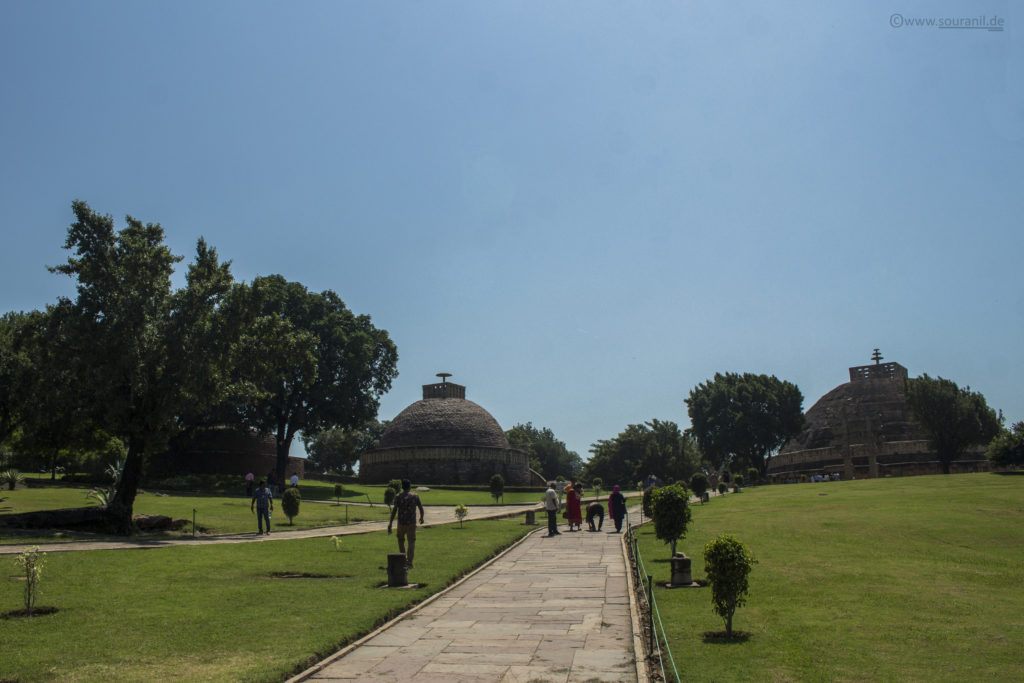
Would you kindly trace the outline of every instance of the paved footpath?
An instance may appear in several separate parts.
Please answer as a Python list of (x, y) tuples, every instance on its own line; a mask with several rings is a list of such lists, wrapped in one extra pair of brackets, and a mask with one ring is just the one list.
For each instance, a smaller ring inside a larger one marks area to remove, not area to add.
[[(367, 533), (387, 529), (388, 521), (382, 520), (354, 523), (342, 526), (320, 527), (294, 530), (278, 525), (274, 527), (273, 533), (263, 536), (257, 535), (255, 529), (256, 519), (252, 515), (254, 531), (233, 534), (201, 535), (195, 538), (184, 535), (178, 536), (107, 538), (93, 540), (86, 538), (68, 542), (25, 544), (0, 544), (0, 555), (20, 553), (34, 545), (39, 545), (42, 551), (51, 552), (161, 548), (168, 546), (263, 542)], [(491, 506), (470, 506), (466, 520), (483, 519), (522, 515), (529, 510), (541, 510), (540, 505), (519, 505)], [(425, 526), (455, 523), (454, 506), (425, 506)], [(538, 518), (544, 514), (539, 511)]]
[(428, 682), (491, 682), (646, 681), (646, 668), (637, 666), (639, 631), (621, 535), (606, 531), (596, 532), (582, 531), (546, 537), (546, 530), (533, 533), (510, 550), (448, 589), (291, 680), (360, 680)]

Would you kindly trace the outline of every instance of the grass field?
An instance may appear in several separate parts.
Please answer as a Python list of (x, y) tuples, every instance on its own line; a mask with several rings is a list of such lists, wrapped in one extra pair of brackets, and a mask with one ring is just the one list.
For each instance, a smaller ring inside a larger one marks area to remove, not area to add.
[[(421, 587), (410, 590), (384, 589), (386, 554), (395, 551), (395, 540), (382, 532), (343, 537), (338, 551), (330, 538), (143, 550), (50, 553), (46, 556), (38, 606), (57, 606), (59, 612), (37, 618), (0, 618), (0, 680), (38, 681), (49, 680), (104, 681), (173, 680), (277, 681), (366, 632), (387, 617), (432, 594), (531, 529), (514, 520), (494, 520), (423, 529), (418, 533), (416, 567), (408, 576)], [(22, 608), (22, 587), (14, 557), (1, 557), (0, 562), (0, 614)]]
[[(217, 534), (253, 531), (256, 527), (256, 517), (250, 510), (250, 501), (243, 495), (210, 494), (173, 491), (166, 494), (151, 490), (144, 490), (137, 496), (134, 511), (139, 514), (164, 515), (189, 522), (185, 528), (167, 535), (192, 534), (193, 509), (200, 533)], [(290, 522), (281, 509), (280, 500), (276, 500), (272, 523), (274, 529), (303, 529), (385, 519), (389, 517), (389, 508), (383, 504), (384, 486), (345, 485), (343, 496), (335, 500), (333, 485), (320, 482), (309, 482), (299, 485), (303, 498), (299, 514)], [(86, 495), (90, 488), (78, 485), (48, 485), (0, 492), (0, 514), (7, 514), (96, 505), (96, 501)], [(454, 506), (460, 503), (467, 505), (495, 505), (488, 491), (455, 489), (432, 489), (418, 492), (424, 505)], [(0, 543), (48, 542), (74, 540), (65, 534), (26, 536), (0, 533)], [(541, 497), (540, 492), (507, 493), (502, 500), (503, 504), (538, 503)]]
[(693, 523), (679, 548), (692, 558), (693, 578), (704, 578), (703, 546), (718, 533), (729, 533), (743, 541), (759, 561), (751, 574), (749, 602), (736, 613), (733, 626), (748, 638), (728, 643), (706, 638), (704, 634), (724, 630), (724, 621), (712, 612), (710, 588), (670, 589), (657, 586), (670, 580), (669, 550), (646, 525), (638, 536), (646, 571), (654, 576), (655, 596), (681, 678), (706, 680), (821, 681), (887, 681), (1024, 680), (1024, 476), (973, 474), (758, 487), (693, 506)]

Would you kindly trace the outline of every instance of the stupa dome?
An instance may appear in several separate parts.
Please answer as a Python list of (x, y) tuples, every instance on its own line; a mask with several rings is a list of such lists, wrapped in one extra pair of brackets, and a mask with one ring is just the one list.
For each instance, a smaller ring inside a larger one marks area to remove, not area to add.
[(495, 474), (501, 474), (508, 485), (527, 485), (541, 477), (530, 470), (528, 453), (519, 449), (511, 448), (503, 430), (495, 418), (481, 406), (465, 398), (465, 386), (446, 381), (450, 373), (437, 373), (442, 382), (422, 386), (423, 398), (404, 409), (389, 423), (381, 437), (379, 449), (361, 455), (359, 479), (370, 484), (405, 478), (421, 483), (436, 484), (485, 484)]
[[(463, 398), (425, 398), (408, 406), (391, 421), (381, 438), (380, 448), (447, 446), (510, 448), (509, 443), (497, 420), (486, 410), (479, 405)], [(449, 387), (458, 387), (453, 384), (444, 384)]]

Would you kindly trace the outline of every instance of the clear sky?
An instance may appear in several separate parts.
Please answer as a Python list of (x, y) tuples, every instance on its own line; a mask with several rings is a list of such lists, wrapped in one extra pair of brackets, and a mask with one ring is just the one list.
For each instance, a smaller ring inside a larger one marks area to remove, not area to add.
[[(35, 309), (73, 292), (72, 281), (44, 269), (67, 259), (62, 246), (75, 198), (99, 211), (163, 224), (173, 250), (190, 258), (201, 235), (231, 262), (237, 280), (277, 273), (317, 290), (330, 289), (391, 334), (399, 349), (399, 374), (379, 416), (390, 420), (444, 370), (507, 429), (523, 421), (548, 428), (586, 459), (590, 444), (652, 417), (689, 426), (684, 399), (695, 385), (725, 371), (773, 374), (799, 385), (808, 408), (879, 347), (886, 360), (972, 386), (1011, 421), (1024, 420), (1024, 278), (1024, 11), (1010, 2), (787, 3), (561, 0), (500, 1), (150, 2), (0, 0), (0, 311)], [(960, 27), (965, 17), (1002, 23), (1002, 31)]]

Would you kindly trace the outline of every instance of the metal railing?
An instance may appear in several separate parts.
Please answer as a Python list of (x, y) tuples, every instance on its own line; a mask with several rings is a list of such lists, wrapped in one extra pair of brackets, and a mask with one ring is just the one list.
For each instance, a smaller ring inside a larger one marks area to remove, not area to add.
[[(673, 655), (667, 641), (667, 637), (656, 600), (654, 596), (652, 575), (648, 573), (639, 550), (637, 538), (629, 519), (629, 514), (627, 510), (626, 523), (628, 538), (640, 584), (643, 589), (648, 603), (650, 640), (648, 644), (651, 655), (657, 657), (663, 680), (668, 680), (665, 667), (665, 654), (667, 654), (668, 661), (674, 681), (681, 681)], [(641, 511), (641, 526), (643, 523), (643, 516)], [(664, 643), (664, 653), (661, 647)]]

